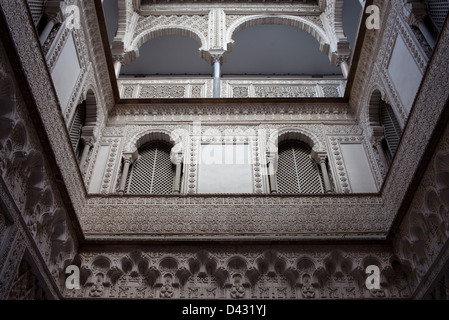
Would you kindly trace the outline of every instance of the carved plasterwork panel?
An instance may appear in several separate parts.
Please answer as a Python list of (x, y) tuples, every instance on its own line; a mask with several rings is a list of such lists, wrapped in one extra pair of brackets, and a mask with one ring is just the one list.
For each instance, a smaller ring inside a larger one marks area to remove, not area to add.
[[(269, 97), (273, 98), (280, 97), (315, 97), (334, 98), (343, 97), (346, 84), (346, 80), (321, 80), (317, 81), (303, 80), (263, 80), (259, 79), (247, 80), (227, 80), (221, 80), (221, 97), (226, 98), (262, 98)], [(128, 99), (169, 98), (212, 98), (212, 79), (170, 79), (148, 79), (136, 80), (122, 79), (118, 81), (122, 99)]]
[(103, 178), (101, 186), (101, 193), (109, 193), (113, 191), (113, 187), (115, 187), (115, 182), (114, 178), (116, 175), (116, 167), (119, 165), (117, 164), (120, 160), (120, 156), (119, 151), (121, 139), (117, 138), (105, 138), (101, 145), (110, 145), (109, 153)]
[(346, 83), (338, 80), (332, 81), (326, 80), (322, 80), (314, 82), (306, 80), (278, 80), (274, 79), (270, 80), (264, 80), (256, 79), (252, 80), (222, 80), (222, 97), (245, 98), (251, 98), (255, 97), (260, 98), (273, 97), (318, 97), (337, 98), (343, 96)]
[[(68, 297), (160, 299), (218, 299), (223, 298), (235, 300), (244, 299), (334, 299), (338, 298), (355, 299), (407, 298), (410, 294), (410, 271), (395, 260), (389, 247), (359, 246), (335, 246), (327, 248), (312, 246), (291, 246), (287, 248), (273, 246), (268, 250), (262, 246), (240, 246), (237, 250), (231, 246), (205, 247), (199, 251), (187, 246), (179, 247), (173, 246), (164, 250), (154, 247), (135, 248), (128, 252), (126, 247), (115, 251), (99, 251), (94, 248), (79, 254), (80, 268), (86, 271), (79, 290), (65, 290), (64, 295)], [(381, 290), (366, 290), (364, 271), (368, 263), (378, 266), (381, 272)], [(394, 262), (395, 268), (390, 267)]]
[(251, 14), (259, 14), (268, 12), (288, 14), (295, 14), (307, 17), (310, 16), (319, 16), (323, 11), (322, 7), (313, 4), (293, 3), (285, 2), (271, 3), (274, 1), (266, 1), (262, 3), (256, 1), (249, 3), (245, 1), (209, 1), (205, 2), (197, 1), (190, 1), (182, 3), (171, 2), (166, 4), (165, 1), (157, 1), (155, 2), (139, 4), (138, 10), (143, 16), (154, 15), (167, 14), (167, 11), (173, 11), (186, 14), (196, 14), (199, 12), (208, 12), (212, 9), (223, 9), (229, 16)]
[(83, 228), (88, 238), (126, 238), (125, 234), (131, 234), (143, 239), (156, 239), (169, 236), (173, 239), (194, 239), (199, 235), (204, 239), (257, 239), (261, 238), (278, 239), (310, 239), (326, 235), (333, 238), (345, 237), (349, 238), (348, 232), (355, 237), (376, 238), (386, 231), (384, 208), (378, 197), (328, 197), (324, 205), (321, 197), (284, 197), (274, 196), (257, 197), (219, 196), (213, 195), (182, 197), (175, 196), (129, 197), (91, 197), (80, 219)]
[[(140, 16), (134, 33), (135, 38), (142, 33), (152, 29), (162, 29), (165, 27), (179, 27), (183, 28), (187, 26), (200, 34), (202, 38), (207, 39), (208, 35), (208, 15), (160, 15), (156, 16), (144, 17)], [(202, 43), (203, 45), (206, 43)]]
[(171, 98), (175, 99), (178, 98), (201, 98), (212, 97), (212, 79), (163, 79), (155, 80), (119, 80), (120, 91), (122, 99), (138, 98), (142, 99), (157, 98), (162, 98), (166, 99)]
[(449, 252), (445, 248), (449, 239), (449, 203), (448, 199), (449, 189), (449, 182), (447, 178), (449, 170), (448, 164), (449, 154), (449, 131), (446, 127), (445, 133), (442, 136), (440, 143), (422, 179), (421, 184), (414, 197), (406, 216), (401, 225), (398, 232), (400, 236), (395, 239), (395, 252), (401, 259), (412, 267), (418, 283), (422, 283), (417, 287), (418, 297), (423, 296), (426, 290), (431, 286), (433, 281), (437, 280), (438, 273), (449, 258)]
[[(6, 117), (11, 125), (3, 128), (5, 147), (0, 148), (2, 188), (1, 186), (1, 198), (13, 226), (9, 228), (7, 245), (3, 246), (6, 261), (12, 265), (3, 268), (1, 278), (6, 280), (4, 290), (9, 290), (11, 268), (16, 271), (13, 265), (17, 266), (25, 249), (34, 261), (42, 274), (53, 297), (57, 296), (56, 291), (60, 284), (61, 271), (67, 259), (73, 259), (77, 241), (72, 225), (64, 207), (55, 178), (55, 172), (45, 157), (41, 139), (33, 125), (29, 110), (16, 82), (14, 73), (8, 63), (2, 45), (0, 51), (0, 73), (10, 80), (7, 88), (2, 87), (2, 97), (5, 93), (11, 95), (11, 99), (6, 99), (5, 109), (2, 118)], [(52, 83), (46, 70), (45, 61), (36, 40), (34, 26), (30, 23), (25, 3), (21, 1), (13, 2), (0, 2), (1, 7), (7, 14), (11, 35), (16, 44), (16, 49), (24, 67), (22, 71), (28, 79), (31, 91), (42, 115), (47, 115), (44, 127), (50, 135), (53, 129), (54, 136), (50, 139), (50, 143), (59, 143), (58, 148), (65, 151), (66, 155), (59, 154), (61, 161), (71, 160), (71, 147), (65, 136), (60, 134), (65, 132), (65, 124), (57, 103), (54, 91), (41, 90), (42, 85)], [(75, 200), (82, 194), (83, 186), (80, 177), (78, 179), (65, 175), (80, 190), (71, 194)], [(74, 207), (80, 209), (81, 201), (74, 203)], [(10, 260), (15, 255), (14, 261)]]

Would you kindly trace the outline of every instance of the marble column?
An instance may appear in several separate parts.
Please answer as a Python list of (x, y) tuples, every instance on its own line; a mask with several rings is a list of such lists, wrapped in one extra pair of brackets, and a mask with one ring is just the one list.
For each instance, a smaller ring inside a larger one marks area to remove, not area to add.
[(121, 61), (117, 60), (115, 61), (114, 62), (114, 69), (117, 80), (118, 79), (120, 75), (122, 65)]
[(348, 78), (350, 69), (347, 61), (343, 61), (340, 65), (344, 78), (346, 79)]
[(372, 130), (371, 143), (373, 146), (378, 151), (380, 164), (383, 168), (383, 172), (384, 176), (387, 173), (389, 164), (383, 147), (382, 143), (384, 139), (384, 128), (380, 126), (375, 126), (371, 127)]
[(273, 154), (267, 156), (268, 168), (268, 175), (270, 186), (270, 193), (276, 193), (278, 192), (277, 181), (277, 176), (276, 172), (277, 170), (276, 159), (277, 155)]
[(45, 8), (44, 13), (47, 19), (47, 23), (39, 37), (39, 41), (42, 46), (48, 38), (55, 25), (64, 21), (64, 16), (61, 10), (61, 0), (47, 0), (45, 4)]
[(386, 174), (388, 167), (388, 163), (384, 150), (382, 146), (382, 140), (384, 139), (379, 137), (375, 139), (374, 147), (377, 149), (379, 155), (379, 159), (384, 169), (384, 174)]
[(221, 66), (220, 57), (219, 59), (218, 57), (213, 59), (213, 97), (216, 98), (220, 98), (221, 94), (221, 84), (220, 86), (221, 78)]
[(40, 33), (39, 40), (41, 45), (43, 45), (47, 39), (54, 27), (56, 23), (53, 19), (49, 20), (41, 34)]
[(129, 154), (125, 154), (127, 155), (123, 155), (124, 163), (121, 179), (118, 192), (119, 191), (120, 193), (124, 193), (126, 185), (126, 183), (130, 167), (132, 160), (132, 156)]
[(179, 159), (176, 164), (174, 185), (173, 192), (176, 193), (180, 193), (181, 191), (181, 180), (182, 163)]
[(331, 193), (332, 191), (332, 189), (326, 163), (327, 157), (327, 155), (322, 154), (320, 155), (319, 156), (319, 162), (321, 169), (325, 186), (325, 192), (327, 193)]
[(83, 174), (85, 173), (86, 163), (88, 156), (90, 151), (93, 146), (93, 143), (91, 138), (82, 138), (84, 146), (83, 148), (81, 157), (80, 161), (80, 165), (81, 173)]

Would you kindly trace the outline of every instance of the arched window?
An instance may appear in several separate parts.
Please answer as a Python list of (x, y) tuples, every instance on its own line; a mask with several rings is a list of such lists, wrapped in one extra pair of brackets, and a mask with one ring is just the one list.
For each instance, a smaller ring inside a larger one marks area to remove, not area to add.
[(153, 141), (145, 144), (138, 149), (139, 156), (130, 169), (127, 177), (126, 186), (126, 193), (137, 194), (168, 194), (173, 192), (175, 175), (175, 166), (172, 164), (170, 156), (171, 150), (171, 146), (164, 142), (160, 141)]
[(386, 154), (388, 161), (391, 162), (397, 149), (400, 139), (402, 135), (402, 131), (398, 121), (391, 106), (384, 101), (382, 99), (380, 102), (380, 123), (384, 130), (384, 135), (385, 139), (383, 143), (384, 150)]
[(321, 171), (317, 163), (312, 159), (311, 152), (312, 150), (310, 146), (303, 142), (295, 140), (288, 140), (280, 143), (278, 150), (277, 182), (278, 192), (281, 193), (301, 193), (305, 194), (320, 193), (324, 193), (325, 191), (323, 179)]
[(95, 96), (92, 90), (87, 91), (86, 99), (82, 103), (78, 105), (72, 118), (69, 129), (70, 140), (82, 173), (84, 174), (90, 162), (89, 158), (96, 138), (96, 134), (95, 132), (97, 124), (97, 108)]
[(81, 136), (83, 127), (86, 122), (86, 104), (82, 102), (77, 108), (71, 124), (69, 132), (70, 136), (71, 143), (77, 157), (79, 158), (81, 151), (82, 147), (82, 143)]

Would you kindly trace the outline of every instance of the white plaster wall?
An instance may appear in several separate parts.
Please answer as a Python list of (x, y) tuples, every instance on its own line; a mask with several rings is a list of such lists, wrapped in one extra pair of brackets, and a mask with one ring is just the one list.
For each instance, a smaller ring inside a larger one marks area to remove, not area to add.
[(406, 112), (409, 114), (421, 82), (423, 76), (420, 71), (414, 59), (400, 35), (398, 35), (388, 67), (388, 72), (402, 102)]
[(110, 147), (109, 145), (105, 145), (100, 147), (95, 164), (92, 175), (89, 188), (89, 193), (100, 193), (102, 181), (107, 164)]
[(72, 35), (70, 34), (62, 51), (55, 65), (51, 74), (60, 103), (63, 112), (65, 112), (71, 97), (73, 91), (81, 71), (80, 65), (74, 41)]
[(253, 193), (252, 169), (250, 152), (248, 145), (234, 145), (209, 144), (201, 146), (201, 151), (198, 176), (198, 193)]
[(361, 144), (341, 144), (341, 150), (349, 180), (351, 188), (353, 193), (375, 193), (378, 191), (376, 185), (368, 160), (364, 146)]

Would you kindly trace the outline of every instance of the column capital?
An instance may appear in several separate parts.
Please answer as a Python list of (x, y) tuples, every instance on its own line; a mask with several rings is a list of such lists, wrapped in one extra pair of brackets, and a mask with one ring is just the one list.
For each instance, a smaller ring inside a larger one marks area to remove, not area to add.
[(352, 50), (348, 41), (341, 41), (337, 43), (337, 50), (331, 54), (330, 60), (331, 64), (331, 65), (340, 66), (344, 63), (348, 63), (350, 59), (352, 52)]
[(131, 164), (135, 159), (136, 158), (133, 153), (123, 153), (122, 156), (125, 163), (129, 163)]
[(312, 151), (312, 157), (317, 163), (322, 164), (320, 163), (325, 163), (328, 157), (328, 156), (327, 152), (323, 151)]
[(336, 59), (336, 66), (340, 66), (345, 63), (348, 63), (350, 58), (350, 55), (338, 55)]
[(170, 155), (171, 162), (176, 165), (179, 164), (181, 164), (183, 159), (184, 153), (182, 142), (181, 142), (174, 145), (171, 150)]
[(175, 153), (171, 155), (171, 162), (176, 165), (178, 165), (182, 163), (183, 158), (183, 154), (181, 153)]
[(124, 55), (120, 55), (120, 54), (118, 55), (114, 55), (112, 56), (113, 62), (119, 62), (123, 64), (125, 63), (125, 60)]
[(267, 163), (275, 163), (277, 159), (277, 152), (267, 151), (266, 152)]
[(89, 147), (93, 147), (95, 142), (95, 138), (92, 136), (87, 136), (89, 137), (83, 136), (82, 135), (81, 139), (85, 145), (88, 145)]
[(223, 60), (223, 55), (217, 54), (212, 54), (211, 57), (212, 64), (213, 63), (219, 62), (221, 65)]
[(218, 62), (221, 64), (223, 64), (225, 60), (226, 52), (225, 50), (221, 49), (212, 49), (210, 50), (205, 52), (205, 58), (207, 62), (213, 65), (214, 63)]

